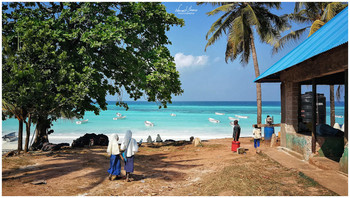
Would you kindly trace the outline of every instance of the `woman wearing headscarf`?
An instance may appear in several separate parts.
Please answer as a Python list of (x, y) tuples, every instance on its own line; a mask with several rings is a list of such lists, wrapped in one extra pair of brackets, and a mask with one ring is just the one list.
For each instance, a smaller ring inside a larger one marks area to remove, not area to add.
[(137, 151), (138, 153), (138, 146), (136, 140), (132, 138), (132, 132), (129, 130), (128, 129), (124, 137), (123, 141), (121, 145), (121, 150), (125, 150), (125, 164), (124, 168), (126, 172), (126, 181), (129, 182), (130, 182), (130, 175), (134, 170), (134, 155)]
[(121, 170), (120, 153), (118, 142), (119, 138), (117, 134), (112, 134), (112, 135), (107, 148), (107, 152), (110, 156), (110, 167), (108, 170), (109, 176), (109, 180), (113, 180), (117, 179), (121, 172)]

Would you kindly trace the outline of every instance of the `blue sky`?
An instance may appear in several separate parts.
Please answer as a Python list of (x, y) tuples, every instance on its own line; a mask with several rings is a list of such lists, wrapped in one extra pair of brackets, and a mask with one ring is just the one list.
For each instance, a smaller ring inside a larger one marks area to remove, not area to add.
[[(226, 63), (224, 59), (227, 38), (226, 35), (222, 35), (221, 39), (204, 51), (205, 46), (207, 42), (205, 36), (212, 23), (216, 21), (220, 15), (208, 16), (205, 14), (215, 8), (213, 5), (203, 5), (197, 6), (195, 2), (165, 2), (164, 4), (169, 13), (174, 13), (178, 18), (182, 18), (185, 22), (185, 26), (181, 27), (172, 27), (167, 34), (172, 44), (168, 46), (171, 53), (175, 58), (175, 63), (180, 74), (180, 78), (184, 92), (181, 96), (174, 96), (172, 101), (252, 101), (256, 100), (256, 86), (253, 82), (255, 77), (252, 59), (244, 68), (238, 60)], [(262, 73), (299, 44), (308, 37), (306, 32), (298, 42), (290, 43), (281, 51), (278, 54), (272, 55), (272, 46), (260, 42), (256, 34), (255, 41), (260, 71)], [(262, 101), (280, 101), (280, 83), (262, 83)], [(294, 6), (294, 2), (283, 2), (280, 10), (272, 10), (273, 13), (280, 15), (293, 12)], [(328, 86), (318, 86), (318, 91), (326, 94), (327, 101), (329, 98), (329, 90)], [(306, 25), (304, 24), (292, 24), (292, 29), (297, 29)], [(107, 96), (107, 100), (116, 100), (115, 96)], [(125, 95), (124, 100), (130, 100)], [(309, 86), (302, 89), (309, 90)]]

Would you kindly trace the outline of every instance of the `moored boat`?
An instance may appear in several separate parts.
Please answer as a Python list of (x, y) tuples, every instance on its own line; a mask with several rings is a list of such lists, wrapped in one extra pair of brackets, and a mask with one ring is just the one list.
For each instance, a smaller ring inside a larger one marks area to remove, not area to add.
[(127, 117), (125, 116), (121, 116), (119, 117), (114, 117), (113, 120), (117, 120), (124, 119)]
[(239, 119), (238, 118), (228, 117), (228, 119), (233, 121), (238, 120), (239, 122)]
[(88, 119), (80, 121), (76, 121), (76, 124), (82, 124), (88, 122)]
[(208, 118), (209, 121), (213, 123), (219, 123), (220, 121), (213, 118)]
[(172, 116), (176, 116), (177, 115), (173, 113), (169, 114)]
[(335, 115), (336, 118), (343, 118), (343, 116), (341, 115)]
[(225, 113), (223, 113), (215, 112), (216, 115), (225, 115)]
[(146, 121), (144, 122), (146, 126), (154, 127), (153, 126), (155, 125), (153, 123), (149, 121)]
[(13, 133), (10, 133), (6, 135), (3, 136), (2, 139), (7, 142), (12, 142), (18, 140), (18, 137), (16, 136), (16, 132), (11, 132)]
[(247, 118), (249, 117), (247, 116), (235, 115), (235, 117), (240, 118), (248, 119)]

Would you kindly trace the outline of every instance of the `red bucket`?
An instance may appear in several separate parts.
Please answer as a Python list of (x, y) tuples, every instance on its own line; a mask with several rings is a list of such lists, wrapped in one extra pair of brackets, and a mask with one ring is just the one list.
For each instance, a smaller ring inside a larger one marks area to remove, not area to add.
[(237, 152), (237, 148), (241, 147), (240, 146), (240, 142), (238, 141), (232, 141), (231, 151)]

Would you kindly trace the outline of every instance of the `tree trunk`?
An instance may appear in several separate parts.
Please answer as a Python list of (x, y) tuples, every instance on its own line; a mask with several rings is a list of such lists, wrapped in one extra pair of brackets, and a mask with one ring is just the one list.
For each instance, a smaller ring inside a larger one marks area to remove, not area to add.
[(330, 85), (330, 125), (333, 127), (335, 123), (335, 107), (334, 92), (334, 85)]
[(47, 129), (50, 128), (50, 121), (46, 118), (40, 117), (37, 122), (36, 124), (35, 137), (34, 141), (31, 147), (32, 151), (33, 150), (41, 149), (43, 143), (48, 142), (49, 142), (47, 133)]
[(25, 122), (26, 126), (26, 134), (25, 145), (24, 152), (28, 152), (29, 144), (30, 133), (31, 119), (30, 114), (28, 117), (28, 121)]
[[(261, 124), (262, 118), (262, 106), (261, 89), (261, 85), (260, 83), (256, 83), (257, 102), (257, 124)], [(260, 77), (260, 72), (258, 64), (257, 56), (255, 46), (253, 34), (250, 35), (251, 39), (251, 45), (252, 55), (254, 66), (255, 73), (256, 79), (259, 75)]]
[(22, 149), (22, 145), (23, 141), (22, 138), (23, 140), (23, 120), (20, 119), (19, 122), (18, 138), (18, 153), (20, 153)]

